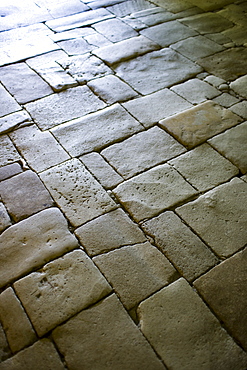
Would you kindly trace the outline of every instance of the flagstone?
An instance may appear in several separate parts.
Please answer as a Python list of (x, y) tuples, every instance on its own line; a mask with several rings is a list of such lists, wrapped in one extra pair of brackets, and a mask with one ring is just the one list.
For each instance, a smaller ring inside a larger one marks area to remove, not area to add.
[(0, 232), (1, 232), (7, 228), (7, 227), (11, 225), (11, 220), (5, 207), (3, 203), (1, 201), (0, 203)]
[(0, 117), (7, 115), (14, 112), (18, 111), (22, 109), (21, 107), (16, 101), (7, 91), (0, 83), (0, 99), (1, 103), (0, 108)]
[(22, 172), (22, 169), (19, 163), (14, 163), (1, 167), (0, 168), (0, 181), (2, 181), (18, 174)]
[(229, 21), (229, 20), (225, 18), (220, 16), (218, 12), (218, 14), (207, 12), (208, 13), (204, 13), (195, 15), (185, 18), (181, 19), (181, 22), (190, 27), (196, 30), (202, 34), (212, 33), (217, 32), (221, 32), (233, 26), (233, 23)]
[(119, 19), (113, 18), (115, 19), (111, 19), (100, 22), (95, 24), (93, 27), (96, 31), (103, 35), (112, 42), (118, 42), (128, 38), (133, 37), (138, 35), (136, 31), (131, 27), (126, 24)]
[(1, 135), (0, 138), (0, 166), (4, 166), (17, 161), (21, 159), (21, 158), (15, 147), (10, 139), (7, 135)]
[(13, 130), (19, 127), (24, 126), (27, 124), (30, 124), (31, 120), (31, 119), (28, 113), (24, 110), (23, 110), (8, 115), (1, 118), (0, 119), (0, 134), (3, 134)]

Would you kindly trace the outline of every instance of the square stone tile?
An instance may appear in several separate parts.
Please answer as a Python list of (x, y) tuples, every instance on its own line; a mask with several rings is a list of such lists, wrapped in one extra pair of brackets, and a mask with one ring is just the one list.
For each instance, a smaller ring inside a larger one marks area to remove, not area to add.
[(16, 101), (7, 91), (0, 83), (0, 98), (1, 102), (0, 109), (0, 115), (1, 117), (11, 113), (14, 112), (18, 111), (22, 109), (21, 107)]
[(245, 226), (247, 219), (245, 210), (247, 205), (246, 202), (247, 183), (237, 178), (236, 178), (227, 183), (219, 186), (201, 196), (196, 200), (180, 207), (176, 211), (203, 240), (221, 257), (227, 257), (236, 252), (245, 246), (247, 241), (247, 230)]
[(241, 122), (241, 118), (230, 111), (222, 107), (211, 101), (207, 101), (183, 112), (160, 121), (160, 125), (173, 135), (173, 136), (185, 146), (190, 149), (202, 143), (211, 137)]
[(174, 206), (179, 203), (194, 196), (197, 192), (194, 188), (185, 181), (173, 168), (166, 164), (160, 165), (130, 179), (119, 185), (114, 189), (114, 193), (126, 209), (133, 217), (135, 220), (140, 221), (155, 216), (162, 211)]
[(14, 163), (1, 167), (0, 168), (0, 181), (2, 181), (18, 174), (22, 172), (22, 169), (19, 163)]
[(113, 18), (115, 19), (111, 19), (97, 23), (93, 26), (94, 29), (107, 38), (112, 42), (118, 42), (138, 35), (136, 31), (131, 27), (125, 23), (120, 20), (121, 19)]
[[(79, 0), (72, 0), (68, 3), (69, 2), (63, 0), (59, 2), (50, 1), (52, 2), (47, 2), (47, 7), (49, 11), (49, 14), (54, 18), (58, 18), (67, 16), (71, 15), (85, 11), (90, 10), (90, 8)], [(37, 4), (39, 4), (39, 1), (37, 1)]]
[(21, 159), (21, 158), (18, 152), (10, 139), (7, 135), (1, 135), (0, 138), (0, 166), (4, 166), (17, 161)]
[(57, 43), (61, 49), (63, 49), (69, 56), (85, 54), (93, 49), (87, 42), (87, 41), (80, 37), (81, 38), (74, 38), (76, 39), (62, 41)]
[(239, 100), (235, 97), (227, 93), (223, 93), (223, 94), (213, 99), (213, 101), (222, 106), (226, 108), (228, 108), (232, 106), (234, 104), (238, 103)]
[(208, 13), (199, 14), (195, 15), (185, 18), (181, 19), (181, 22), (190, 27), (196, 30), (201, 34), (213, 33), (220, 32), (224, 31), (224, 30), (232, 27), (233, 23), (218, 14), (208, 12)]

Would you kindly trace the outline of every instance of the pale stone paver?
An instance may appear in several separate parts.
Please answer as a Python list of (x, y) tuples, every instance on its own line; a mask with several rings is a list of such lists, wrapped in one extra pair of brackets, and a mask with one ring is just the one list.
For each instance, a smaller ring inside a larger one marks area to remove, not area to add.
[[(95, 34), (95, 31), (90, 27), (85, 27), (81, 28), (78, 28), (72, 29), (68, 31), (61, 32), (52, 34), (50, 37), (54, 42), (58, 42), (61, 41), (68, 40), (80, 37), (83, 37)], [(29, 61), (28, 62), (29, 64)]]
[(155, 354), (153, 350), (121, 305), (114, 294), (97, 304), (83, 311), (63, 325), (54, 330), (52, 336), (59, 350), (62, 354), (68, 367), (72, 369), (87, 368), (91, 369), (104, 370), (116, 369), (121, 370), (134, 370), (143, 368), (147, 368), (151, 370), (160, 370), (165, 368)]
[(206, 76), (204, 80), (205, 81), (209, 83), (217, 88), (222, 84), (224, 84), (226, 81), (223, 79), (213, 75), (208, 75), (210, 76)]
[(235, 178), (228, 183), (221, 185), (211, 190), (194, 201), (176, 209), (176, 211), (198, 234), (220, 257), (227, 257), (245, 246), (247, 241), (247, 230), (245, 226), (247, 220), (245, 211), (247, 206), (246, 201), (247, 184), (238, 178)]
[(19, 221), (29, 216), (53, 205), (53, 201), (49, 193), (35, 172), (29, 170), (10, 178), (5, 180), (0, 183), (0, 190), (1, 198), (7, 208), (9, 213), (15, 221)]
[(0, 294), (0, 320), (5, 330), (9, 345), (12, 351), (15, 353), (36, 341), (36, 335), (28, 318), (20, 302), (16, 296), (12, 288), (8, 288)]
[(93, 47), (92, 50), (96, 48), (94, 47), (100, 47), (108, 45), (112, 43), (111, 41), (106, 38), (106, 37), (95, 31), (94, 33), (86, 36), (83, 38)]
[(136, 31), (131, 27), (126, 24), (119, 19), (113, 18), (115, 19), (111, 19), (97, 23), (92, 27), (97, 31), (102, 34), (112, 42), (118, 42), (138, 35)]
[(145, 28), (146, 28), (145, 22), (144, 24), (140, 19), (133, 18), (132, 15), (128, 15), (122, 18), (121, 19), (127, 24), (133, 28), (134, 30), (139, 31)]
[(162, 8), (161, 7), (157, 7), (155, 8), (147, 9), (137, 12), (133, 13), (132, 16), (140, 20), (144, 23), (149, 26), (153, 26), (167, 21), (175, 19), (177, 17), (173, 13), (166, 11)]
[(228, 108), (232, 106), (234, 104), (238, 103), (239, 100), (235, 97), (227, 93), (223, 93), (223, 94), (213, 99), (213, 101), (220, 105), (221, 105), (226, 108)]
[(1, 118), (0, 119), (0, 134), (8, 133), (8, 132), (13, 130), (17, 128), (31, 123), (31, 119), (28, 113), (24, 110), (23, 110), (8, 115)]
[(14, 287), (33, 324), (39, 336), (42, 336), (49, 331), (81, 310), (98, 301), (111, 292), (111, 287), (97, 268), (89, 258), (86, 253), (80, 250), (76, 250), (58, 259), (47, 264), (40, 270), (29, 275), (14, 283)]
[(22, 369), (30, 370), (34, 369), (41, 370), (45, 370), (49, 369), (56, 370), (64, 370), (65, 368), (52, 342), (48, 339), (42, 339), (34, 344), (34, 345), (25, 349), (6, 361), (0, 363), (0, 370), (24, 370)]
[(230, 84), (230, 88), (232, 89), (238, 94), (245, 98), (247, 98), (247, 75), (243, 76), (234, 81)]
[(218, 14), (208, 12), (208, 13), (203, 14), (199, 14), (186, 18), (181, 19), (181, 22), (194, 29), (201, 33), (199, 34), (204, 34), (217, 32), (221, 32), (233, 26), (233, 23)]
[[(51, 1), (51, 2), (47, 4), (47, 9), (48, 7), (49, 13), (54, 18), (58, 18), (67, 16), (81, 12), (85, 11), (90, 10), (90, 8), (79, 0), (70, 0), (70, 2), (69, 3), (63, 0), (64, 1), (56, 2)], [(37, 4), (42, 6), (42, 0), (41, 1), (37, 0)]]
[(87, 252), (91, 256), (106, 252), (126, 245), (130, 245), (145, 242), (146, 238), (142, 231), (120, 208), (111, 212), (101, 216), (83, 225), (75, 230), (76, 235)]
[(0, 168), (0, 181), (2, 181), (9, 178), (22, 172), (22, 169), (19, 163), (14, 163), (1, 167)]
[(117, 207), (115, 203), (104, 189), (94, 178), (81, 162), (77, 159), (72, 159), (45, 171), (40, 174), (41, 179), (49, 190), (54, 199), (69, 220), (73, 226), (79, 226), (84, 223), (91, 220), (96, 217), (109, 211)]
[(195, 195), (198, 192), (181, 177), (173, 168), (166, 164), (164, 165), (160, 165), (132, 178), (117, 186), (113, 191), (114, 193), (130, 214), (138, 221), (155, 216), (162, 211), (179, 203)]
[(186, 226), (177, 215), (170, 211), (167, 211), (154, 218), (143, 223), (142, 225), (145, 231), (154, 238), (156, 244), (159, 248), (174, 265), (181, 274), (183, 276), (190, 281), (204, 273), (210, 268), (214, 266), (218, 261), (216, 257), (200, 239)]
[(1, 249), (0, 262), (2, 266), (0, 276), (0, 286), (2, 287), (24, 274), (29, 272), (47, 262), (77, 247), (78, 243), (75, 237), (68, 230), (67, 222), (61, 212), (56, 208), (52, 208), (40, 212), (10, 227), (2, 233), (0, 237), (1, 243)]
[(87, 41), (80, 37), (81, 38), (74, 38), (76, 39), (62, 41), (57, 43), (61, 49), (63, 49), (69, 56), (85, 54), (93, 49), (92, 46), (87, 43)]
[(243, 120), (240, 117), (232, 113), (231, 111), (224, 108), (211, 101), (207, 101), (187, 110), (186, 111), (160, 121), (160, 125), (173, 135), (177, 140), (190, 149), (202, 143), (211, 137), (237, 124)]
[(227, 158), (239, 168), (244, 175), (247, 171), (247, 121), (241, 124), (224, 132), (224, 133), (220, 134), (209, 140), (209, 143), (218, 151)]
[(247, 349), (246, 327), (247, 315), (246, 309), (247, 301), (246, 287), (247, 279), (247, 250), (245, 249), (222, 263), (194, 282), (195, 286), (205, 300), (210, 306), (216, 314), (219, 319), (223, 321), (232, 334), (241, 344), (246, 351)]
[(204, 369), (216, 368), (222, 370), (243, 370), (247, 364), (247, 355), (241, 348), (237, 346), (233, 340), (221, 326), (219, 322), (183, 277), (152, 296), (140, 304), (139, 309), (139, 313), (141, 329), (151, 344), (164, 361), (168, 368), (181, 369), (187, 370), (203, 368)]
[[(26, 127), (19, 129), (15, 131), (11, 134), (11, 138), (16, 146), (32, 169), (38, 172), (42, 171), (60, 163), (70, 158), (63, 148), (57, 142), (50, 132), (43, 132), (38, 129), (35, 125)], [(49, 150), (46, 149), (49, 147)]]
[(148, 130), (137, 134), (119, 143), (114, 144), (100, 152), (112, 166), (126, 179), (149, 168), (166, 161), (184, 152), (185, 148), (180, 144), (171, 136), (163, 130), (156, 126)]
[(98, 112), (90, 114), (84, 117), (64, 124), (51, 130), (52, 132), (57, 139), (70, 155), (77, 156), (87, 153), (91, 151), (100, 149), (108, 145), (142, 130), (144, 128), (123, 108), (118, 104), (106, 108)]
[(122, 104), (133, 116), (147, 128), (152, 126), (155, 123), (162, 119), (185, 110), (191, 107), (192, 105), (176, 94), (171, 91), (167, 89), (163, 89), (151, 94), (147, 95), (127, 102)]
[(191, 2), (190, 2), (186, 0), (179, 0), (175, 2), (171, 2), (170, 0), (154, 0), (153, 3), (165, 9), (166, 10), (176, 13), (184, 11), (191, 8), (192, 7)]
[(238, 103), (231, 106), (230, 109), (231, 111), (246, 119), (247, 119), (247, 103), (245, 99), (244, 101), (242, 101)]
[(7, 135), (3, 135), (1, 136), (0, 137), (0, 166), (8, 165), (9, 164), (14, 162), (20, 160), (21, 157), (20, 156), (9, 137)]
[(205, 143), (192, 150), (168, 162), (177, 169), (185, 178), (191, 184), (200, 191), (205, 191), (210, 189), (222, 183), (227, 181), (234, 176), (238, 175), (239, 171), (231, 162), (227, 160), (213, 149), (206, 143)]
[(0, 115), (1, 117), (14, 112), (18, 111), (22, 109), (21, 107), (16, 101), (7, 91), (0, 83), (0, 98), (1, 102), (0, 109)]
[(103, 186), (108, 189), (112, 188), (119, 184), (119, 183), (123, 181), (123, 178), (108, 164), (100, 154), (96, 152), (91, 152), (93, 153), (86, 154), (82, 156), (79, 158), (82, 162), (87, 168), (96, 178), (100, 183)]
[(123, 62), (114, 68), (118, 76), (127, 82), (136, 90), (143, 94), (148, 94), (170, 86), (176, 83), (181, 82), (201, 72), (201, 68), (186, 58), (174, 51), (168, 48), (165, 48), (161, 50), (152, 52), (129, 61)]
[(3, 203), (1, 201), (0, 203), (0, 232), (1, 232), (7, 228), (7, 227), (11, 225), (11, 221), (6, 209)]
[(137, 1), (139, 2), (134, 1), (129, 0), (122, 2), (122, 1), (115, 5), (108, 7), (109, 11), (116, 15), (116, 16), (121, 17), (125, 16), (140, 10), (147, 9), (154, 7), (156, 6), (154, 4), (149, 2), (150, 1), (142, 0)]

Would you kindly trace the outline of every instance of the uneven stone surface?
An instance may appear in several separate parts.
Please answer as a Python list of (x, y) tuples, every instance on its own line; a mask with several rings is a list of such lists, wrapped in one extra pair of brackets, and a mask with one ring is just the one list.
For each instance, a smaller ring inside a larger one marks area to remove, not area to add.
[(40, 212), (17, 224), (10, 227), (2, 233), (0, 237), (1, 243), (1, 250), (0, 261), (2, 267), (0, 277), (0, 286), (2, 287), (15, 279), (32, 270), (72, 249), (76, 248), (78, 244), (76, 239), (68, 230), (67, 222), (60, 211), (54, 207)]
[(4, 330), (3, 331), (1, 324), (0, 327), (0, 365), (1, 367), (1, 362), (5, 360), (9, 357), (11, 356), (11, 352), (9, 347), (7, 341)]
[(0, 119), (0, 134), (3, 134), (13, 130), (16, 128), (29, 123), (31, 120), (30, 116), (29, 116), (25, 110), (24, 110), (14, 113), (10, 114), (1, 118)]
[(247, 82), (247, 75), (246, 75), (244, 76), (243, 76), (234, 81), (230, 84), (230, 88), (234, 90), (237, 93), (245, 98), (247, 98), (247, 86), (246, 88)]
[(11, 221), (6, 209), (3, 203), (1, 201), (0, 203), (0, 232), (1, 232), (7, 228), (7, 227), (11, 225)]
[(203, 368), (208, 369), (214, 367), (221, 369), (237, 369), (242, 370), (247, 364), (247, 356), (220, 325), (218, 321), (207, 307), (184, 279), (181, 278), (152, 296), (142, 303), (139, 307), (139, 313), (141, 329), (151, 344), (164, 361), (169, 368), (180, 369), (189, 369)]
[(244, 118), (247, 119), (247, 103), (246, 101), (242, 101), (230, 107), (230, 110), (235, 113)]
[(7, 135), (3, 135), (1, 136), (0, 137), (0, 160), (1, 166), (4, 166), (19, 160), (20, 158), (20, 156), (13, 144), (12, 142)]
[(225, 29), (233, 27), (233, 23), (217, 14), (213, 13), (207, 13), (205, 14), (200, 14), (194, 15), (190, 17), (181, 19), (181, 22), (190, 27), (196, 30), (201, 34), (204, 34), (218, 32), (224, 31)]
[(238, 103), (238, 99), (235, 97), (227, 93), (223, 93), (223, 94), (213, 99), (213, 101), (222, 106), (226, 108), (228, 108), (232, 106), (234, 104)]
[(111, 19), (98, 23), (95, 24), (94, 27), (95, 30), (102, 34), (112, 42), (118, 42), (138, 35), (136, 31), (131, 27), (126, 24), (120, 20), (115, 18)]
[(0, 101), (1, 99), (0, 115), (1, 117), (11, 113), (14, 112), (21, 110), (21, 108), (17, 102), (15, 100), (0, 83)]
[(14, 163), (1, 167), (0, 168), (0, 181), (2, 181), (9, 178), (22, 172), (22, 169), (19, 163)]
[(75, 39), (62, 41), (57, 43), (69, 56), (77, 55), (80, 55), (89, 52), (91, 49), (92, 51), (92, 46), (91, 46), (82, 38), (77, 38)]

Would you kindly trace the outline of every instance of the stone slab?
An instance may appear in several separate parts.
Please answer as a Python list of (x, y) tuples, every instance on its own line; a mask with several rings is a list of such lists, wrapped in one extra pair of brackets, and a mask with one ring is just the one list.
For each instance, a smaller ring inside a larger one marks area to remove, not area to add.
[(175, 138), (185, 146), (190, 149), (202, 143), (211, 137), (241, 122), (241, 118), (230, 111), (222, 107), (211, 101), (207, 101), (187, 110), (186, 111), (160, 121), (160, 125), (173, 135)]
[(157, 7), (155, 8), (147, 9), (137, 12), (133, 13), (131, 16), (136, 18), (148, 26), (154, 26), (159, 24), (165, 22), (175, 19), (177, 17), (173, 13), (166, 11), (162, 8), (161, 7)]
[(233, 46), (243, 46), (245, 45), (247, 41), (246, 30), (246, 25), (247, 17), (245, 21), (245, 26), (235, 26), (225, 31), (224, 31), (223, 35), (226, 37), (228, 37), (235, 45)]
[(22, 126), (30, 124), (31, 120), (31, 119), (28, 113), (24, 110), (14, 113), (10, 114), (1, 118), (0, 119), (0, 134), (8, 133), (8, 132), (12, 131), (17, 128)]
[(14, 112), (21, 110), (21, 107), (16, 101), (7, 91), (0, 83), (0, 98), (1, 102), (0, 111), (0, 115), (1, 117)]
[[(52, 18), (59, 18), (71, 15), (85, 11), (90, 10), (90, 8), (79, 0), (70, 0), (70, 2), (69, 3), (63, 0), (64, 1), (56, 2), (47, 2), (47, 6), (46, 6)], [(37, 3), (39, 4), (39, 0)]]
[(217, 369), (224, 370), (236, 369), (241, 370), (245, 368), (247, 364), (247, 354), (240, 348), (220, 325), (218, 321), (201, 299), (192, 289), (185, 279), (181, 278), (163, 289), (139, 305), (139, 312), (141, 329), (151, 344), (163, 360), (168, 368), (189, 370), (203, 368), (208, 369), (216, 367)]
[(213, 99), (213, 101), (222, 106), (226, 108), (228, 108), (232, 106), (234, 104), (238, 103), (239, 100), (235, 97), (227, 93), (223, 93), (223, 94)]
[(65, 214), (73, 226), (79, 226), (90, 220), (117, 207), (115, 203), (103, 188), (94, 178), (81, 162), (77, 159), (73, 159), (45, 171), (40, 174), (42, 180), (61, 209)]
[(120, 20), (121, 19), (113, 18), (115, 19), (111, 19), (100, 22), (95, 24), (93, 27), (96, 31), (103, 35), (112, 42), (118, 42), (138, 35), (138, 33), (131, 27), (125, 23)]
[(58, 259), (47, 264), (39, 271), (33, 273), (23, 278), (13, 285), (32, 322), (33, 325), (39, 336), (42, 336), (52, 329), (80, 311), (93, 304), (98, 301), (111, 292), (111, 287), (97, 268), (89, 258), (86, 253), (80, 250), (76, 250)]
[(246, 308), (247, 302), (246, 286), (247, 280), (247, 250), (245, 249), (222, 263), (195, 281), (194, 284), (198, 291), (213, 310), (219, 319), (224, 323), (236, 340), (240, 342), (244, 349), (247, 350), (246, 326), (247, 316)]
[(74, 38), (76, 39), (62, 41), (57, 43), (61, 49), (62, 49), (70, 56), (84, 54), (92, 50), (93, 48), (87, 42), (87, 41), (80, 37), (81, 38)]
[(126, 62), (121, 63), (114, 68), (118, 76), (128, 83), (137, 91), (145, 95), (159, 90), (190, 78), (201, 72), (201, 68), (186, 58), (170, 49), (166, 48), (159, 51), (155, 51)]
[(240, 102), (236, 104), (235, 104), (230, 107), (230, 110), (236, 114), (237, 114), (245, 119), (247, 119), (247, 101), (245, 100)]
[(181, 19), (180, 21), (186, 25), (194, 29), (200, 33), (200, 34), (215, 33), (221, 32), (233, 26), (233, 23), (227, 19), (223, 17), (218, 14), (207, 12), (208, 13), (198, 14), (185, 18)]
[(218, 12), (219, 15), (229, 20), (238, 25), (240, 25), (244, 27), (246, 27), (247, 16), (246, 15), (246, 9), (241, 7), (243, 6), (244, 8), (245, 4), (229, 4), (223, 9)]
[(101, 216), (83, 225), (75, 230), (76, 235), (87, 252), (91, 257), (101, 253), (109, 252), (109, 251), (126, 245), (130, 245), (145, 242), (146, 238), (142, 231), (120, 208), (111, 212)]
[(95, 31), (94, 33), (86, 36), (84, 38), (90, 45), (92, 48), (92, 50), (96, 48), (105, 46), (111, 44), (112, 44), (111, 41), (106, 38), (106, 37)]
[(191, 8), (192, 6), (190, 2), (186, 0), (176, 0), (176, 2), (172, 2), (169, 0), (156, 0), (152, 2), (168, 11), (175, 13), (181, 12)]
[(36, 335), (28, 318), (19, 300), (16, 296), (12, 288), (9, 287), (1, 293), (0, 298), (0, 318), (8, 340), (9, 345), (13, 353), (17, 352), (22, 349), (32, 344), (37, 340)]
[(230, 0), (217, 0), (216, 2), (213, 0), (190, 0), (190, 3), (194, 4), (199, 7), (205, 11), (211, 11), (216, 10), (225, 6), (226, 5), (230, 4), (233, 2)]
[(184, 276), (187, 280), (191, 281), (202, 274), (215, 265), (219, 261), (216, 257), (205, 244), (201, 241), (199, 237), (191, 231), (191, 229), (186, 226), (176, 214), (170, 211), (168, 211), (154, 218), (143, 223), (142, 226), (147, 234), (153, 237), (157, 246), (173, 264), (183, 277)]
[[(22, 155), (33, 170), (40, 172), (51, 167), (60, 163), (70, 158), (63, 148), (60, 146), (51, 133), (47, 132), (43, 132), (38, 129), (34, 124), (33, 126), (25, 127), (15, 131), (11, 134), (11, 138)], [(49, 150), (46, 149), (49, 147)]]
[(194, 188), (185, 181), (173, 168), (166, 164), (160, 165), (132, 178), (117, 186), (113, 191), (114, 193), (126, 209), (133, 217), (135, 220), (140, 221), (155, 216), (162, 211), (174, 206), (179, 203), (194, 196), (197, 192)]
[(11, 216), (16, 222), (28, 217), (35, 213), (40, 211), (53, 205), (53, 201), (49, 193), (35, 172), (29, 170), (21, 173), (9, 179), (4, 180), (0, 184), (0, 190), (1, 198), (5, 205), (8, 211)]
[(230, 84), (230, 88), (232, 89), (238, 94), (245, 98), (247, 98), (247, 75), (243, 76), (234, 81)]
[(247, 121), (241, 124), (224, 132), (224, 133), (220, 134), (209, 140), (209, 143), (218, 151), (227, 158), (240, 169), (244, 175), (247, 171)]
[(129, 0), (122, 2), (122, 1), (115, 5), (108, 7), (109, 11), (116, 15), (116, 16), (121, 17), (125, 16), (138, 11), (145, 9), (149, 9), (155, 7), (155, 5), (145, 0), (138, 0), (138, 2), (130, 0)]
[(66, 90), (56, 94), (51, 95), (31, 103), (28, 103), (25, 107), (39, 127), (44, 130), (51, 128), (62, 123), (87, 114), (100, 109), (106, 105), (95, 96), (87, 86), (79, 86), (74, 88)]
[(135, 325), (116, 297), (112, 295), (99, 303), (83, 311), (63, 325), (54, 330), (52, 336), (59, 350), (62, 354), (68, 367), (73, 369), (84, 367), (104, 370), (109, 369), (128, 370), (134, 370), (143, 368), (147, 368), (151, 370), (160, 370), (165, 368), (156, 356), (151, 347)]
[(4, 135), (0, 136), (0, 166), (4, 166), (14, 162), (20, 160), (21, 158), (15, 147), (10, 139), (7, 135)]
[(137, 134), (119, 143), (114, 144), (100, 152), (112, 166), (126, 179), (127, 179), (141, 172), (176, 156), (184, 152), (185, 148), (163, 130), (156, 126), (148, 130)]
[(2, 181), (18, 174), (22, 172), (22, 169), (19, 163), (14, 163), (7, 165), (3, 167), (0, 167), (0, 181)]
[(227, 257), (245, 246), (247, 241), (246, 218), (246, 200), (247, 184), (236, 177), (228, 183), (221, 185), (201, 196), (196, 200), (180, 207), (176, 211), (203, 240), (221, 257)]
[(67, 151), (67, 152), (73, 156), (78, 156), (94, 150), (98, 150), (108, 145), (142, 130), (142, 126), (128, 113), (118, 104), (106, 108), (98, 112), (90, 114), (82, 118), (63, 124), (56, 128), (52, 129), (52, 133), (61, 144)]
[(10, 227), (2, 233), (0, 237), (1, 243), (1, 253), (0, 257), (1, 263), (0, 286), (2, 287), (26, 273), (41, 266), (45, 263), (77, 247), (78, 243), (75, 237), (69, 232), (67, 222), (61, 212), (55, 208), (42, 211)]
[(0, 203), (0, 232), (1, 232), (7, 228), (7, 227), (11, 225), (11, 220), (5, 207), (3, 203), (1, 201)]
[(8, 345), (8, 344), (5, 333), (4, 332), (1, 325), (0, 326), (0, 367), (2, 362), (8, 358), (11, 357), (11, 353), (12, 354)]

